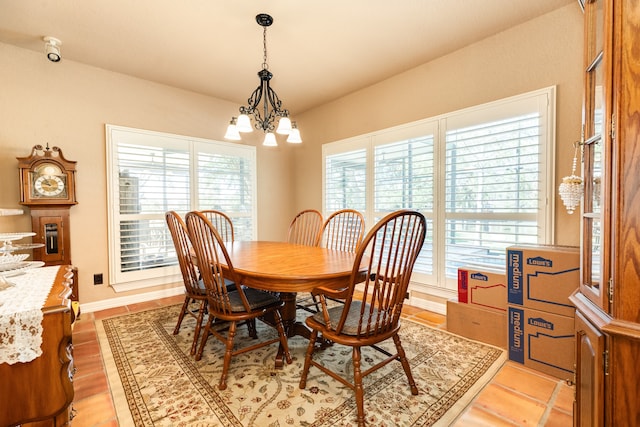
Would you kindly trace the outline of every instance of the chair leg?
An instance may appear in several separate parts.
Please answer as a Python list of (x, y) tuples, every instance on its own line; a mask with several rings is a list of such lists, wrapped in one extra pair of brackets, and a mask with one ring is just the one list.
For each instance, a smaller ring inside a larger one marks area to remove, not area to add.
[(306, 388), (306, 382), (310, 366), (311, 365), (312, 355), (315, 349), (315, 344), (318, 334), (318, 330), (312, 330), (309, 339), (309, 343), (305, 357), (305, 361), (299, 385), (300, 390)]
[(180, 327), (185, 315), (186, 311), (188, 308), (188, 306), (190, 298), (187, 296), (185, 296), (185, 300), (183, 304), (179, 315), (178, 320), (173, 332), (173, 335), (177, 335), (179, 332)]
[(360, 347), (353, 347), (353, 351), (352, 356), (354, 368), (354, 382), (355, 392), (357, 411), (357, 422), (359, 427), (365, 427), (364, 414), (364, 399), (363, 380), (361, 368), (361, 352)]
[(401, 343), (399, 335), (396, 333), (393, 337), (394, 342), (396, 347), (397, 353), (406, 375), (409, 383), (412, 395), (418, 395), (418, 389), (416, 385), (413, 377), (411, 371), (409, 363)]
[(231, 359), (233, 351), (234, 340), (236, 333), (236, 321), (230, 322), (226, 344), (226, 352), (225, 350), (223, 369), (218, 387), (220, 391), (221, 390), (225, 390), (227, 387), (226, 380)]
[(280, 313), (277, 309), (274, 313), (274, 316), (276, 325), (275, 325), (279, 335), (280, 341), (280, 345), (282, 346), (287, 364), (292, 364), (292, 358), (289, 350), (287, 337), (285, 333)]
[(206, 325), (204, 330), (202, 339), (200, 343), (200, 346), (197, 353), (196, 352), (195, 360), (198, 361), (201, 359), (203, 353), (204, 347), (210, 334), (210, 330), (215, 319), (216, 318), (211, 315), (209, 315)]
[(205, 311), (206, 305), (206, 300), (202, 300), (200, 303), (198, 315), (194, 332), (194, 336), (192, 346), (190, 352), (191, 355), (194, 355), (196, 353), (197, 343), (199, 338)]

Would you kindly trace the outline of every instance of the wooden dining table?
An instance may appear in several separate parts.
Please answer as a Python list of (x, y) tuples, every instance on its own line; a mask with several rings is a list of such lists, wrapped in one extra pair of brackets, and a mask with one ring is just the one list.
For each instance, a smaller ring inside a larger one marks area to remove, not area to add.
[[(316, 287), (323, 286), (339, 289), (348, 286), (356, 254), (317, 247), (270, 241), (236, 241), (226, 243), (226, 248), (235, 271), (244, 285), (257, 289), (279, 293), (284, 305), (281, 311), (282, 319), (288, 338), (300, 334), (308, 339), (310, 331), (303, 323), (296, 321), (296, 293), (301, 292), (309, 292)], [(283, 355), (281, 347), (276, 357), (276, 367), (283, 367)], [(363, 281), (365, 274), (365, 265), (360, 270), (362, 277), (358, 277), (358, 282)]]

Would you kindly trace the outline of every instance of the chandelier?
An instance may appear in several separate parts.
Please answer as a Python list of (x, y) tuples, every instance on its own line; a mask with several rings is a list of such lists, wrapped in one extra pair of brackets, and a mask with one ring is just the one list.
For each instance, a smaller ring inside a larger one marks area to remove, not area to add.
[(574, 143), (574, 155), (571, 175), (563, 177), (562, 182), (559, 187), (559, 194), (569, 214), (573, 214), (580, 202), (583, 195), (584, 185), (582, 177), (575, 174), (576, 172), (578, 148), (582, 143)]
[[(289, 110), (282, 108), (282, 102), (270, 85), (273, 74), (268, 70), (266, 36), (267, 29), (273, 22), (273, 18), (267, 14), (257, 14), (256, 19), (257, 23), (263, 27), (263, 60), (262, 69), (257, 73), (260, 79), (260, 85), (256, 88), (248, 99), (248, 104), (239, 108), (240, 115), (232, 118), (225, 134), (225, 139), (236, 140), (241, 140), (240, 132), (253, 132), (253, 127), (265, 133), (264, 146), (278, 146), (274, 132), (287, 135), (287, 142), (294, 143), (302, 143), (301, 135), (295, 123), (289, 119)], [(255, 122), (252, 128), (250, 116), (253, 116)], [(277, 129), (274, 124), (279, 117)]]

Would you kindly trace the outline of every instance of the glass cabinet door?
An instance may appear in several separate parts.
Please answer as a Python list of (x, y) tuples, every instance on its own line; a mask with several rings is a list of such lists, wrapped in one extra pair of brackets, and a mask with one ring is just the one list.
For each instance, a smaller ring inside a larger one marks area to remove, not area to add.
[(606, 272), (609, 263), (605, 259), (607, 236), (603, 228), (605, 224), (602, 216), (609, 212), (605, 209), (604, 190), (608, 182), (607, 152), (605, 148), (608, 140), (605, 131), (605, 119), (608, 109), (606, 99), (606, 83), (605, 67), (608, 62), (605, 57), (604, 0), (590, 0), (585, 3), (585, 93), (583, 117), (583, 163), (584, 195), (582, 215), (582, 276), (581, 291), (595, 303), (606, 310), (607, 279), (609, 276)]

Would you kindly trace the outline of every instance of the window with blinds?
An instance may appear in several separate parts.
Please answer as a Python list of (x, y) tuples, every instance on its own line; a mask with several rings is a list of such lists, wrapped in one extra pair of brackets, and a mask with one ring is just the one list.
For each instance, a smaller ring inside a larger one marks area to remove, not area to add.
[(173, 210), (183, 214), (191, 210), (216, 209), (227, 213), (234, 222), (235, 239), (252, 239), (255, 233), (256, 215), (256, 184), (255, 148), (128, 128), (107, 125), (109, 215), (110, 279), (117, 291), (174, 282), (179, 272), (173, 243), (164, 218), (165, 212)]
[[(551, 243), (554, 181), (553, 176), (554, 129), (550, 124), (555, 122), (555, 91), (553, 87), (432, 118), (323, 146), (324, 176), (324, 206), (326, 213), (343, 208), (354, 208), (363, 211), (369, 227), (388, 213), (401, 208), (417, 209), (424, 214), (428, 222), (427, 238), (414, 270), (412, 282), (451, 291), (457, 290), (457, 268), (469, 265), (504, 268), (506, 247), (514, 244), (529, 243)], [(359, 176), (354, 179), (355, 161), (356, 157)]]
[(505, 268), (505, 247), (517, 243), (536, 243), (538, 239), (537, 213), (539, 209), (542, 162), (540, 146), (540, 112), (510, 117), (501, 120), (488, 122), (457, 129), (447, 129), (445, 139), (445, 242), (446, 276), (456, 277), (458, 268), (469, 264)]

